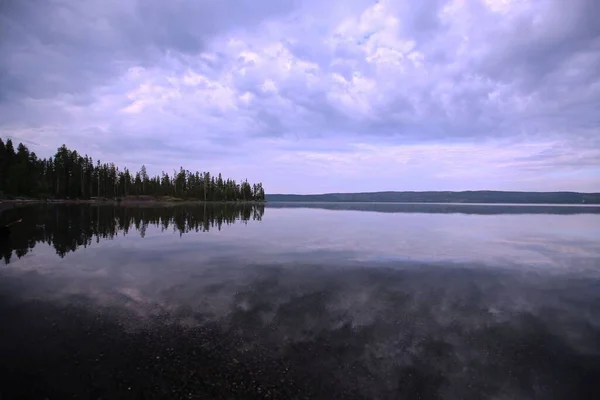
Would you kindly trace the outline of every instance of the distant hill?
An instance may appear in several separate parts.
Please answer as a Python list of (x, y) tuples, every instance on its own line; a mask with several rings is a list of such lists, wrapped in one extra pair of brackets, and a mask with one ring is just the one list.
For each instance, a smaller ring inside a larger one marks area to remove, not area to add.
[(600, 193), (556, 192), (525, 192), (503, 191), (469, 191), (453, 192), (447, 191), (401, 192), (387, 191), (385, 192), (353, 193), (333, 193), (306, 195), (284, 194), (266, 194), (266, 200), (273, 202), (374, 202), (439, 203), (511, 203), (534, 204), (600, 204)]

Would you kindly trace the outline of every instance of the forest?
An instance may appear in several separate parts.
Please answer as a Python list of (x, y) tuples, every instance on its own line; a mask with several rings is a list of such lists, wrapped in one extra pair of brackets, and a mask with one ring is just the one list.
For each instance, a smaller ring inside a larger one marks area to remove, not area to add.
[(149, 176), (144, 165), (135, 173), (126, 168), (121, 169), (113, 163), (103, 163), (99, 160), (95, 162), (87, 155), (81, 155), (75, 150), (70, 150), (63, 144), (52, 158), (39, 158), (22, 143), (15, 148), (10, 138), (4, 141), (0, 137), (0, 198), (8, 199), (17, 197), (47, 199), (86, 199), (101, 198), (118, 199), (129, 196), (167, 196), (182, 199), (191, 199), (207, 201), (265, 201), (265, 194), (262, 183), (251, 184), (247, 180), (240, 182), (207, 172), (194, 172), (181, 168), (170, 175), (163, 171), (160, 176)]

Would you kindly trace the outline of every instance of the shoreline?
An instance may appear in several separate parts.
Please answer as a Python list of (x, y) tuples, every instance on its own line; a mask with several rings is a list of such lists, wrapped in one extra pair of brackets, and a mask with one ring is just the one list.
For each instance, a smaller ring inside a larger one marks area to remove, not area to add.
[(268, 203), (276, 205), (288, 204), (292, 205), (297, 204), (313, 204), (317, 205), (332, 204), (344, 204), (348, 205), (355, 204), (420, 205), (493, 206), (561, 206), (598, 207), (600, 203), (549, 203), (527, 202), (520, 203), (476, 202), (431, 202), (427, 201), (421, 202), (367, 201), (316, 201), (312, 200), (304, 201), (282, 201), (278, 200), (272, 201), (265, 200), (261, 201), (227, 201), (221, 200), (209, 201), (191, 199), (169, 198), (153, 198), (151, 199), (123, 199), (119, 200), (109, 199), (12, 199), (8, 200), (4, 199), (0, 199), (0, 205), (17, 204), (21, 205), (32, 204), (81, 204), (104, 205), (172, 205), (209, 204), (233, 204), (237, 205), (246, 204), (266, 204)]
[(213, 201), (178, 199), (125, 199), (121, 200), (103, 199), (20, 199), (14, 200), (0, 200), (0, 205), (5, 204), (25, 205), (30, 204), (80, 204), (103, 205), (133, 205), (137, 206), (142, 205), (179, 205), (202, 204), (226, 204), (241, 205), (250, 204), (255, 205), (262, 204), (266, 204), (266, 201)]

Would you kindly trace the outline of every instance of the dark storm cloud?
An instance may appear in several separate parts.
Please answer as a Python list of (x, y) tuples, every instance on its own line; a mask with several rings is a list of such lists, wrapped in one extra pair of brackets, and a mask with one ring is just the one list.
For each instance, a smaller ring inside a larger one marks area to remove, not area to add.
[[(567, 3), (556, 1), (543, 2), (536, 19), (526, 16), (517, 19), (509, 29), (491, 31), (492, 34), (502, 34), (504, 37), (487, 37), (491, 40), (497, 40), (498, 46), (489, 49), (489, 55), (483, 66), (490, 76), (510, 81), (520, 77), (521, 84), (553, 84), (542, 80), (561, 68), (574, 56), (580, 54), (584, 57), (595, 58), (600, 50), (600, 26), (597, 19), (600, 14), (600, 3), (594, 0), (575, 0)], [(585, 68), (581, 73), (582, 82), (598, 78), (597, 70)]]
[(61, 93), (83, 95), (95, 86), (105, 84), (132, 66), (153, 66), (167, 53), (197, 54), (212, 36), (233, 29), (251, 26), (264, 19), (290, 10), (292, 1), (269, 1), (258, 4), (238, 0), (218, 1), (186, 1), (166, 2), (158, 0), (142, 1), (60, 1), (25, 0), (5, 2), (1, 9), (0, 22), (2, 35), (0, 41), (0, 99), (5, 101), (23, 98), (51, 98)]

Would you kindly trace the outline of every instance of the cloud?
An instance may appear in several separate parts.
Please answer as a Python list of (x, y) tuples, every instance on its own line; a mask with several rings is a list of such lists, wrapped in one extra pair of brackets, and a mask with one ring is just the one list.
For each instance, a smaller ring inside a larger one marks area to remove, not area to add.
[(81, 152), (135, 168), (142, 163), (151, 164), (154, 173), (175, 168), (214, 169), (229, 175), (263, 181), (269, 192), (349, 191), (420, 188), (425, 189), (482, 188), (564, 190), (596, 190), (600, 181), (599, 133), (600, 83), (600, 31), (595, 20), (600, 10), (595, 0), (554, 1), (525, 0), (379, 1), (319, 2), (269, 1), (251, 5), (240, 0), (194, 2), (179, 0), (176, 7), (159, 1), (27, 1), (6, 3), (1, 10), (0, 69), (0, 135), (41, 144), (31, 148), (46, 156), (64, 142)]

